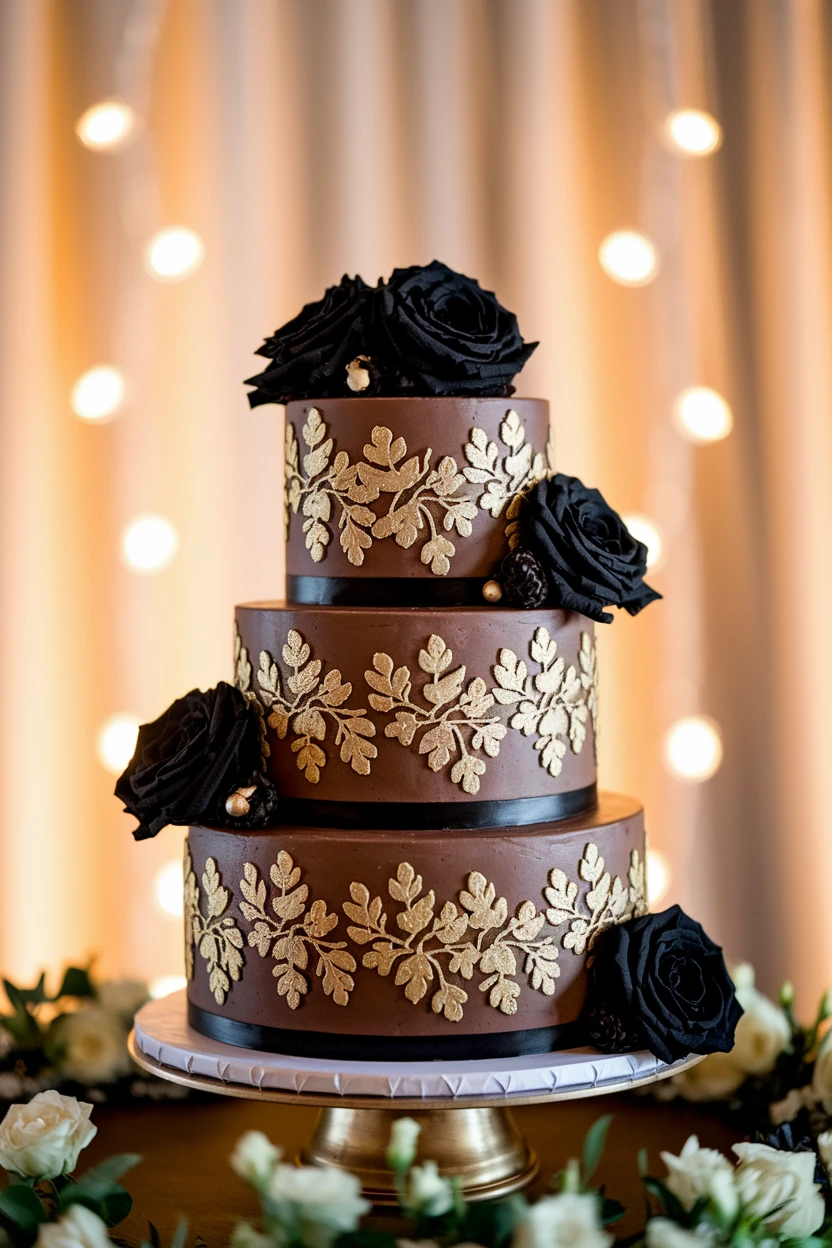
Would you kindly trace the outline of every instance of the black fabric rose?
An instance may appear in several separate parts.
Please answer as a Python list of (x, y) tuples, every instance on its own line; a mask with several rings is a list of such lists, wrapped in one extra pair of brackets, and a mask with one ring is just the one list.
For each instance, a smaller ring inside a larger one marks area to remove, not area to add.
[(383, 371), (382, 392), (418, 395), (474, 395), (505, 396), (513, 393), (512, 380), (525, 364), (538, 343), (525, 343), (519, 331), (516, 316), (503, 307), (492, 292), (484, 291), (477, 282), (456, 272), (437, 260), (428, 265), (394, 270), (387, 284), (381, 284), (374, 312), (376, 333), (369, 353)]
[(267, 339), (257, 353), (270, 359), (271, 363), (265, 371), (248, 379), (246, 384), (257, 387), (247, 397), (252, 408), (265, 403), (285, 403), (295, 399), (349, 395), (347, 366), (358, 356), (366, 354), (370, 300), (375, 292), (359, 277), (351, 278), (345, 275), (340, 284), (329, 288), (322, 299), (306, 305), (298, 315)]
[(612, 622), (614, 616), (603, 608), (612, 606), (623, 607), (633, 616), (661, 595), (644, 583), (647, 548), (630, 534), (621, 518), (606, 502), (598, 490), (588, 488), (575, 478), (560, 473), (539, 482), (526, 500), (523, 519), (527, 543), (542, 564), (551, 589), (550, 603), (582, 614), (598, 622)]
[(735, 996), (733, 984), (728, 974), (721, 949), (710, 940), (701, 927), (676, 906), (658, 914), (645, 916), (607, 929), (598, 938), (594, 947), (593, 982), (589, 1012), (603, 1007), (661, 1060), (669, 1063), (692, 1053), (728, 1052), (733, 1048), (735, 1028), (743, 1012)]
[[(140, 822), (133, 835), (138, 840), (155, 836), (167, 824), (185, 825), (196, 821), (243, 827), (269, 820), (277, 802), (272, 783), (260, 773), (261, 764), (259, 718), (240, 691), (223, 681), (216, 688), (203, 692), (195, 689), (176, 701), (156, 720), (140, 727), (134, 756), (115, 786), (115, 794)], [(248, 807), (238, 819), (229, 816), (225, 803), (236, 790), (256, 786), (244, 804)]]

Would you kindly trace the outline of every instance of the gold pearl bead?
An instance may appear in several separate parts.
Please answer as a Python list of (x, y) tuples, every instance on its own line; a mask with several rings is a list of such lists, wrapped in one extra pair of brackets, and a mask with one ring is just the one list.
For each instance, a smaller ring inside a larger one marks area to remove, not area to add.
[(225, 806), (227, 813), (233, 817), (242, 817), (249, 813), (250, 805), (247, 799), (238, 790), (230, 795), (226, 801)]
[(482, 588), (482, 595), (486, 602), (491, 603), (496, 603), (502, 600), (503, 593), (502, 588), (498, 581), (492, 579), (486, 582)]

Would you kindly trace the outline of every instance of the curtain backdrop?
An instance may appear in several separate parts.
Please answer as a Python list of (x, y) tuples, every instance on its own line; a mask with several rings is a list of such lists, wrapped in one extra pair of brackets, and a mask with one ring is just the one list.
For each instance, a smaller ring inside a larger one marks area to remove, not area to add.
[[(120, 710), (151, 719), (184, 690), (229, 676), (233, 603), (281, 595), (282, 409), (248, 410), (243, 385), (260, 340), (346, 271), (373, 281), (396, 266), (440, 258), (493, 287), (540, 346), (520, 379), (519, 392), (550, 399), (559, 467), (599, 486), (617, 509), (653, 516), (666, 539), (663, 565), (652, 578), (666, 599), (639, 618), (602, 627), (601, 782), (644, 798), (651, 841), (672, 864), (670, 896), (700, 918), (733, 957), (753, 959), (767, 989), (790, 973), (804, 1001), (832, 980), (832, 716), (832, 558), (832, 309), (829, 302), (832, 6), (820, 0), (143, 0), (0, 0), (0, 491), (3, 595), (0, 616), (0, 969), (19, 976), (96, 952), (101, 970), (155, 976), (180, 971), (180, 924), (157, 909), (153, 877), (182, 847), (178, 828), (137, 846), (94, 749), (99, 724)], [(709, 714), (722, 726), (725, 763), (710, 782), (691, 786), (665, 774), (660, 743), (670, 722), (693, 711)], [(147, 510), (166, 513), (180, 532), (180, 554), (165, 572), (140, 577), (119, 563), (119, 533), (130, 518)], [(713, 386), (731, 402), (736, 426), (726, 441), (696, 448), (680, 439), (669, 417), (674, 394), (691, 383)], [(622, 225), (646, 229), (663, 257), (658, 280), (641, 290), (614, 286), (596, 262), (600, 239)], [(182, 284), (160, 286), (143, 272), (142, 243), (162, 223), (196, 228), (207, 247), (203, 268)], [(146, 121), (137, 143), (114, 154), (89, 152), (74, 139), (73, 122), (93, 101), (124, 94)], [(121, 417), (98, 427), (72, 415), (68, 397), (76, 376), (100, 361), (118, 364), (131, 383)], [(670, 106), (707, 107), (726, 132), (720, 153), (686, 162), (663, 149), (656, 132)]]

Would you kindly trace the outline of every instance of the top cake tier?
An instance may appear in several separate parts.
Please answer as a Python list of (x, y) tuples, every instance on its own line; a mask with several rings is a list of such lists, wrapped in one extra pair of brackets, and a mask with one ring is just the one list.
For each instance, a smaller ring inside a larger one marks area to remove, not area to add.
[(287, 598), (290, 602), (368, 605), (475, 605), (483, 603), (483, 588), (507, 552), (521, 492), (553, 469), (548, 407), (544, 400), (458, 397), (352, 398), (288, 403), (286, 413)]

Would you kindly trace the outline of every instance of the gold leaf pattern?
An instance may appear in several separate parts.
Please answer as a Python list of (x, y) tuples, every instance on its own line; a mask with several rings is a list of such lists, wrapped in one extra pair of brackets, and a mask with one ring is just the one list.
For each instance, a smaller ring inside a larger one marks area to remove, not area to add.
[(243, 937), (232, 916), (225, 914), (230, 900), (229, 890), (222, 885), (216, 861), (210, 857), (206, 859), (202, 882), (206, 914), (202, 913), (203, 896), (201, 895), (188, 845), (186, 840), (184, 865), (185, 929), (185, 953), (186, 973), (189, 980), (194, 977), (194, 945), (207, 964), (209, 987), (218, 1005), (223, 1005), (232, 983), (240, 980), (243, 963)]
[(438, 909), (434, 891), (423, 892), (423, 880), (406, 861), (398, 865), (395, 879), (388, 880), (388, 896), (402, 907), (394, 914), (398, 932), (388, 930), (388, 918), (381, 896), (372, 898), (365, 884), (353, 882), (350, 887), (351, 900), (342, 906), (351, 924), (347, 934), (357, 945), (373, 945), (362, 957), (362, 965), (386, 977), (395, 969), (394, 982), (414, 1006), (429, 995), (431, 1010), (451, 1022), (461, 1021), (469, 994), (453, 977), (468, 982), (479, 975), (478, 990), (487, 994), (488, 1005), (507, 1015), (516, 1014), (522, 989), (516, 978), (521, 972), (528, 976), (532, 989), (552, 997), (560, 971), (557, 949), (551, 936), (540, 936), (547, 917), (530, 901), (521, 902), (514, 917), (509, 918), (506, 898), (497, 896), (495, 885), (478, 872), (471, 872), (456, 901), (448, 900)]
[(346, 949), (346, 941), (336, 942), (324, 939), (339, 923), (338, 915), (327, 912), (326, 902), (318, 900), (308, 904), (309, 891), (307, 885), (300, 883), (301, 871), (286, 851), (280, 851), (270, 871), (270, 879), (276, 890), (271, 897), (271, 914), (267, 908), (268, 890), (255, 865), (244, 863), (244, 879), (239, 882), (243, 898), (238, 904), (245, 918), (254, 925), (247, 938), (249, 946), (256, 948), (261, 957), (272, 955), (276, 962), (272, 972), (277, 981), (278, 996), (285, 997), (290, 1009), (297, 1009), (309, 988), (308, 968), (310, 952), (318, 956), (315, 972), (322, 980), (323, 991), (339, 1006), (346, 1006), (354, 986), (355, 959)]
[(428, 767), (437, 773), (454, 760), (449, 777), (468, 794), (475, 795), (480, 789), (480, 777), (486, 772), (486, 761), (475, 753), (480, 750), (488, 757), (496, 757), (507, 729), (497, 714), (489, 715), (496, 701), (481, 677), (466, 682), (466, 668), (464, 664), (452, 669), (453, 653), (440, 636), (432, 634), (418, 657), (419, 668), (432, 679), (422, 685), (419, 694), (427, 706), (414, 701), (410, 669), (404, 665), (395, 668), (392, 658), (384, 653), (373, 654), (373, 670), (365, 671), (365, 679), (373, 691), (369, 695), (370, 706), (380, 713), (395, 713), (395, 720), (385, 726), (385, 737), (397, 739), (408, 748), (418, 739), (418, 753), (427, 755)]
[(540, 752), (540, 764), (555, 778), (561, 773), (568, 743), (576, 754), (580, 753), (586, 736), (586, 726), (589, 713), (582, 684), (574, 666), (557, 655), (557, 642), (551, 638), (546, 627), (538, 627), (529, 647), (531, 657), (541, 670), (532, 677), (525, 663), (509, 648), (502, 649), (493, 671), (498, 686), (493, 692), (497, 703), (517, 707), (508, 725), (526, 736), (536, 734), (534, 748)]
[(235, 620), (234, 629), (234, 665), (236, 686), (243, 694), (247, 702), (254, 710), (258, 718), (258, 727), (260, 751), (265, 768), (265, 760), (271, 755), (271, 748), (267, 736), (264, 710), (263, 705), (251, 688), (251, 678), (252, 670), (248, 650), (243, 644), (239, 629)]
[[(361, 460), (351, 464), (348, 452), (338, 451), (318, 408), (310, 408), (300, 434), (309, 452), (301, 458), (295, 426), (287, 423), (285, 451), (285, 508), (287, 537), (291, 514), (302, 513), (306, 548), (314, 563), (322, 562), (332, 535), (331, 523), (337, 518), (341, 546), (351, 565), (361, 566), (374, 541), (392, 537), (405, 550), (421, 540), (420, 559), (436, 576), (447, 576), (456, 547), (447, 535), (455, 530), (459, 537), (469, 537), (479, 509), (488, 511), (496, 518), (529, 485), (547, 473), (547, 455), (535, 454), (525, 439), (525, 430), (516, 411), (508, 411), (500, 427), (500, 438), (508, 453), (501, 457), (501, 450), (481, 429), (473, 428), (463, 452), (469, 464), (460, 472), (456, 458), (445, 455), (436, 466), (431, 464), (433, 450), (408, 458), (406, 441), (384, 426), (375, 426)], [(385, 495), (392, 496), (385, 511), (370, 507)], [(478, 498), (465, 491), (466, 482), (481, 487)]]
[(646, 913), (644, 865), (636, 848), (631, 853), (627, 885), (617, 876), (611, 877), (597, 846), (591, 842), (586, 845), (578, 869), (580, 879), (591, 885), (583, 898), (578, 900), (578, 883), (569, 880), (563, 869), (555, 868), (549, 873), (549, 886), (543, 890), (549, 907), (545, 917), (554, 928), (568, 923), (569, 927), (562, 939), (562, 946), (576, 954), (582, 954), (591, 949), (599, 933), (606, 928)]
[[(297, 765), (310, 783), (317, 783), (328, 756), (320, 743), (326, 742), (330, 727), (335, 731), (334, 746), (340, 746), (340, 758), (358, 774), (369, 775), (371, 762), (377, 755), (377, 748), (370, 739), (375, 735), (376, 729), (365, 708), (351, 708), (343, 705), (352, 694), (352, 683), (342, 681), (341, 672), (334, 668), (323, 675), (324, 663), (312, 655), (310, 646), (297, 630), (289, 630), (281, 653), (287, 676), (267, 650), (261, 651), (256, 676), (258, 692), (250, 690), (251, 664), (237, 632), (238, 655), (244, 656), (243, 667), (239, 656), (236, 663), (238, 686), (257, 708), (263, 722), (263, 737), (266, 722), (282, 741), (291, 729), (295, 737), (290, 748), (297, 757)], [(266, 721), (264, 707), (269, 713)]]
[(597, 655), (594, 637), (588, 633), (582, 631), (578, 658), (580, 669), (580, 682), (585, 693), (587, 709), (593, 725), (593, 744), (597, 760), (597, 744), (599, 727), (598, 720), (598, 684)]

